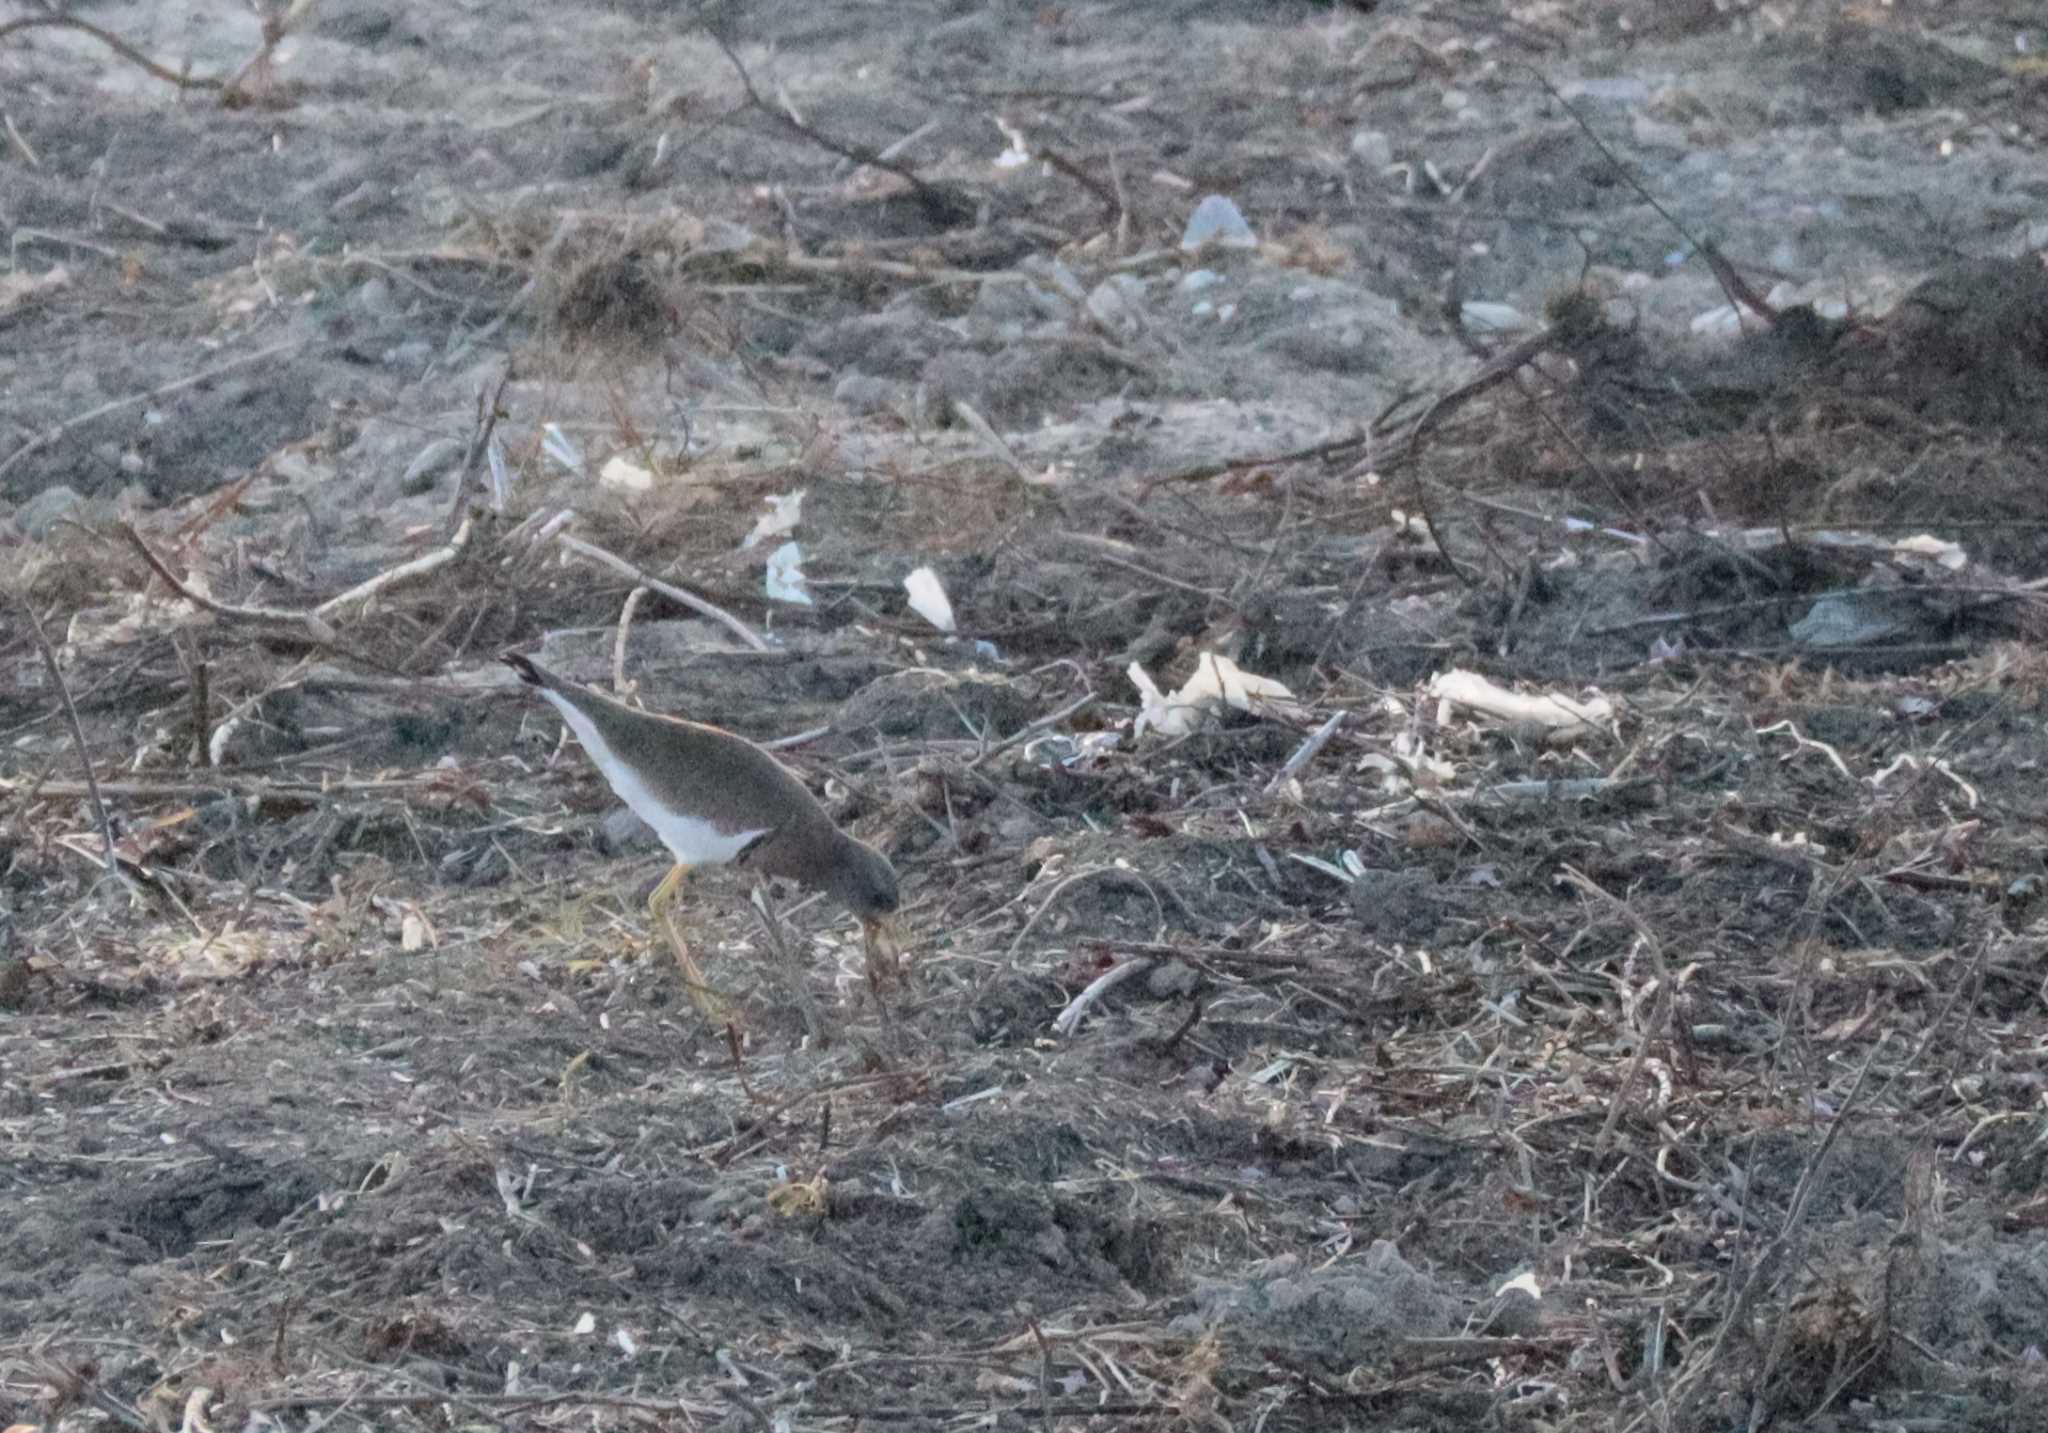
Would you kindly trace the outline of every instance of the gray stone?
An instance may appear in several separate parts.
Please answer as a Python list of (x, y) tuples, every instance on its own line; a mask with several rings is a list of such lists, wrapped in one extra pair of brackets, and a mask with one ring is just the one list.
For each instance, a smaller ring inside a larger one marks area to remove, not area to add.
[(911, 396), (910, 385), (898, 380), (871, 375), (856, 369), (844, 374), (834, 388), (834, 400), (852, 414), (862, 416), (895, 411), (908, 402)]
[(1147, 992), (1159, 1000), (1191, 995), (1200, 985), (1200, 973), (1179, 960), (1170, 960), (1155, 966), (1146, 976)]
[(659, 839), (651, 828), (626, 806), (620, 806), (608, 813), (598, 824), (596, 831), (596, 843), (601, 851), (609, 855), (656, 848), (660, 844)]
[(1377, 1239), (1360, 1259), (1322, 1268), (1307, 1269), (1297, 1255), (1281, 1255), (1242, 1279), (1196, 1280), (1196, 1312), (1173, 1321), (1175, 1330), (1195, 1337), (1222, 1326), (1250, 1343), (1269, 1343), (1315, 1359), (1330, 1367), (1347, 1368), (1383, 1355), (1405, 1337), (1448, 1334), (1452, 1327), (1452, 1302), (1426, 1274), (1409, 1265), (1392, 1242)]
[(1432, 872), (1419, 868), (1391, 869), (1370, 868), (1362, 871), (1349, 889), (1352, 906), (1368, 933), (1389, 941), (1424, 941), (1433, 936), (1441, 919), (1441, 904)]
[(67, 485), (56, 484), (29, 498), (17, 509), (16, 520), (26, 535), (33, 540), (41, 541), (46, 538), (58, 520), (73, 516), (84, 504), (84, 497)]
[(1143, 281), (1135, 276), (1120, 274), (1105, 280), (1090, 293), (1086, 306), (1089, 315), (1106, 330), (1121, 338), (1132, 338), (1142, 331), (1145, 289)]
[(1394, 162), (1394, 150), (1391, 138), (1381, 130), (1361, 130), (1354, 133), (1350, 143), (1351, 153), (1356, 161), (1367, 170), (1375, 173), (1388, 167)]
[(1646, 103), (1651, 97), (1650, 86), (1642, 79), (1630, 76), (1590, 78), (1567, 82), (1560, 87), (1560, 92), (1566, 100), (1625, 107)]
[(432, 361), (434, 354), (433, 346), (426, 338), (415, 338), (398, 344), (381, 354), (381, 360), (385, 366), (413, 374), (423, 372)]
[(382, 274), (372, 276), (362, 284), (351, 297), (351, 302), (358, 311), (373, 318), (387, 318), (393, 316), (399, 311), (389, 282)]
[(441, 477), (459, 463), (466, 450), (466, 444), (455, 439), (443, 437), (431, 441), (411, 461), (400, 480), (399, 491), (403, 496), (417, 496), (432, 490)]

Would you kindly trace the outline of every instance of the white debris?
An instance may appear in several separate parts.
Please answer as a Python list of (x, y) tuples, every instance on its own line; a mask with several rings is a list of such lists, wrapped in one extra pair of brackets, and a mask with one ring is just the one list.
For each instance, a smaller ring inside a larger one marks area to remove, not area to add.
[(948, 595), (940, 579), (930, 566), (922, 566), (905, 577), (903, 583), (911, 609), (941, 632), (952, 634), (957, 630), (955, 615)]
[(1556, 693), (1527, 696), (1502, 688), (1480, 674), (1463, 670), (1455, 670), (1432, 677), (1427, 690), (1439, 703), (1438, 724), (1447, 725), (1458, 708), (1504, 721), (1533, 723), (1560, 732), (1591, 731), (1611, 724), (1615, 715), (1612, 701), (1601, 695), (1584, 701)]
[(757, 520), (753, 528), (740, 545), (742, 550), (752, 549), (768, 539), (787, 535), (795, 529), (801, 518), (802, 505), (807, 490), (800, 489), (790, 493), (768, 495), (765, 500), (770, 510)]
[(1251, 249), (1257, 247), (1258, 241), (1241, 211), (1233, 201), (1225, 196), (1212, 194), (1201, 200), (1188, 221), (1181, 243), (1182, 250), (1192, 251), (1212, 243), (1222, 248)]
[(768, 558), (765, 575), (765, 591), (770, 600), (805, 606), (815, 605), (807, 589), (807, 581), (801, 569), (803, 555), (799, 544), (792, 541), (779, 546)]
[(621, 455), (615, 455), (605, 462), (599, 473), (599, 482), (604, 485), (630, 492), (647, 492), (653, 487), (654, 475), (651, 470)]
[(1305, 713), (1289, 688), (1279, 682), (1245, 671), (1229, 658), (1215, 653), (1203, 653), (1196, 670), (1179, 691), (1167, 697), (1140, 664), (1133, 661), (1126, 673), (1139, 691), (1142, 706), (1133, 731), (1139, 737), (1149, 729), (1171, 738), (1194, 731), (1209, 714), (1225, 706), (1256, 715), (1275, 715), (1299, 720)]

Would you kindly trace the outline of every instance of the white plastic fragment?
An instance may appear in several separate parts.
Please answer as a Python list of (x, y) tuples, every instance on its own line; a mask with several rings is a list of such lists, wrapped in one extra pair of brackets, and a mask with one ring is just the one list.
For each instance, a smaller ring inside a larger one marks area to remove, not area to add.
[(231, 717), (216, 726), (209, 739), (208, 746), (208, 764), (212, 767), (223, 766), (230, 743), (242, 728), (242, 720), (238, 717)]
[(487, 463), (489, 478), (489, 499), (493, 512), (501, 514), (505, 511), (510, 497), (511, 477), (502, 445), (494, 436), (487, 445)]
[(1138, 662), (1131, 663), (1126, 673), (1140, 694), (1141, 710), (1134, 724), (1134, 735), (1142, 737), (1147, 730), (1157, 730), (1162, 736), (1175, 737), (1194, 731), (1210, 713), (1225, 706), (1257, 715), (1276, 715), (1298, 720), (1305, 714), (1290, 689), (1280, 682), (1246, 672), (1228, 657), (1215, 653), (1203, 653), (1195, 671), (1179, 691), (1167, 697)]
[(543, 450), (546, 455), (569, 472), (580, 473), (584, 465), (584, 455), (574, 440), (555, 423), (549, 422), (542, 425), (543, 441)]
[(1897, 556), (1929, 559), (1948, 571), (1958, 571), (1968, 565), (1967, 552), (1958, 544), (1923, 533), (1896, 541), (1892, 545), (1892, 552)]
[(621, 455), (614, 455), (600, 469), (599, 478), (600, 484), (629, 492), (645, 492), (651, 490), (655, 477), (651, 470)]
[(1320, 857), (1295, 851), (1284, 851), (1285, 856), (1338, 882), (1347, 886), (1355, 883), (1357, 877), (1348, 871), (1344, 867)]
[(785, 536), (796, 528), (801, 518), (802, 506), (807, 490), (799, 489), (790, 493), (768, 495), (765, 500), (769, 510), (758, 519), (753, 528), (740, 545), (742, 550), (752, 549), (768, 539)]
[(1519, 332), (1532, 327), (1531, 319), (1510, 304), (1484, 301), (1468, 301), (1461, 305), (1461, 319), (1467, 328), (1479, 332)]
[(1593, 731), (1613, 721), (1615, 713), (1611, 701), (1602, 695), (1583, 701), (1556, 693), (1528, 696), (1506, 690), (1477, 673), (1456, 669), (1431, 678), (1427, 693), (1438, 701), (1438, 725), (1448, 724), (1454, 710), (1460, 709), (1506, 721), (1533, 723), (1560, 732)]
[(1183, 250), (1193, 251), (1211, 243), (1223, 248), (1248, 249), (1257, 248), (1258, 240), (1238, 206), (1226, 196), (1212, 194), (1202, 199), (1193, 212), (1185, 229), (1181, 244)]
[(1007, 123), (1000, 117), (995, 117), (994, 122), (1005, 138), (1006, 148), (992, 161), (997, 169), (1017, 168), (1029, 164), (1032, 158), (1027, 141), (1021, 131)]
[(1739, 333), (1742, 327), (1741, 311), (1733, 304), (1723, 304), (1700, 313), (1690, 321), (1689, 328), (1694, 335), (1702, 337), (1731, 335)]
[(952, 634), (957, 630), (955, 615), (948, 595), (940, 579), (930, 566), (922, 566), (906, 576), (903, 583), (911, 609), (941, 632)]
[(807, 581), (801, 569), (803, 557), (799, 543), (792, 541), (783, 544), (770, 554), (765, 569), (765, 591), (770, 600), (805, 606), (815, 605), (807, 589)]

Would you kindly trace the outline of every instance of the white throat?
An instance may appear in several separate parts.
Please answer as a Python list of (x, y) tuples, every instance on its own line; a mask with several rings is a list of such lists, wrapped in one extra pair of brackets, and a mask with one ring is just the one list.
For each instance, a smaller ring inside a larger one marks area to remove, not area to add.
[(660, 804), (642, 779), (619, 759), (587, 716), (556, 692), (542, 688), (540, 694), (552, 704), (613, 789), (629, 808), (652, 828), (679, 863), (689, 866), (725, 864), (735, 858), (770, 828), (725, 833), (706, 820), (673, 814)]

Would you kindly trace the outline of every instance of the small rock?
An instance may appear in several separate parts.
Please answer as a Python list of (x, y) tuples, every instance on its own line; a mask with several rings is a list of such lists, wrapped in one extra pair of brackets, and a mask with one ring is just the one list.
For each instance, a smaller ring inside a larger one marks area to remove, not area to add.
[(688, 1217), (692, 1222), (709, 1223), (736, 1213), (740, 1207), (754, 1201), (758, 1195), (741, 1181), (736, 1180), (720, 1186), (688, 1206)]
[(401, 343), (385, 351), (380, 357), (384, 366), (409, 374), (416, 374), (424, 371), (432, 361), (434, 350), (431, 342), (423, 338), (416, 338)]
[(1639, 78), (1624, 76), (1592, 78), (1568, 82), (1561, 86), (1559, 91), (1566, 100), (1584, 100), (1599, 104), (1630, 106), (1645, 103), (1650, 99), (1650, 86)]
[(1355, 133), (1350, 142), (1350, 149), (1353, 157), (1362, 166), (1370, 171), (1376, 172), (1394, 164), (1394, 150), (1391, 138), (1385, 132), (1377, 130), (1360, 130)]
[(1115, 275), (1101, 283), (1090, 293), (1086, 305), (1087, 312), (1097, 323), (1117, 336), (1128, 338), (1134, 337), (1143, 329), (1142, 308), (1144, 286), (1142, 281), (1131, 275)]
[(445, 437), (432, 440), (416, 455), (403, 474), (398, 488), (402, 496), (417, 496), (432, 491), (441, 476), (458, 462), (465, 451), (465, 445), (457, 440)]
[(999, 818), (995, 824), (995, 836), (1007, 846), (1017, 846), (1027, 843), (1041, 833), (1044, 822), (1028, 812), (1012, 812)]
[(1025, 260), (1022, 267), (1028, 272), (1043, 278), (1063, 299), (1072, 304), (1079, 304), (1085, 301), (1088, 288), (1068, 264), (1058, 258), (1044, 259), (1034, 256)]
[(654, 831), (629, 808), (621, 806), (608, 813), (596, 827), (596, 843), (600, 851), (608, 855), (615, 855), (656, 846), (660, 842)]
[(1179, 960), (1169, 960), (1155, 966), (1146, 976), (1146, 984), (1149, 993), (1157, 999), (1166, 999), (1189, 996), (1200, 983), (1199, 973)]
[(1341, 1265), (1304, 1269), (1298, 1259), (1286, 1256), (1256, 1267), (1240, 1279), (1195, 1280), (1196, 1311), (1173, 1321), (1175, 1330), (1195, 1337), (1221, 1327), (1251, 1342), (1272, 1344), (1312, 1358), (1326, 1366), (1345, 1367), (1385, 1354), (1403, 1338), (1448, 1333), (1452, 1325), (1452, 1302), (1428, 1276), (1407, 1263), (1390, 1241), (1377, 1240), (1359, 1258)]
[(1380, 938), (1399, 941), (1425, 940), (1433, 935), (1439, 923), (1440, 913), (1433, 875), (1426, 868), (1366, 869), (1349, 888), (1351, 902), (1365, 929)]
[(1893, 718), (1884, 709), (1871, 705), (1843, 703), (1816, 708), (1807, 714), (1805, 728), (1809, 738), (1835, 746), (1858, 746), (1875, 740), (1893, 728)]
[(83, 496), (67, 485), (55, 484), (25, 501), (17, 511), (16, 520), (26, 535), (34, 541), (44, 540), (58, 521), (75, 514), (85, 501)]
[(846, 372), (834, 388), (833, 399), (852, 414), (864, 416), (895, 411), (910, 400), (910, 385), (898, 380), (871, 375), (857, 369)]
[(1468, 329), (1480, 332), (1497, 332), (1502, 333), (1526, 331), (1534, 326), (1531, 320), (1511, 305), (1486, 301), (1466, 301), (1461, 308), (1461, 318)]
[(25, 1004), (31, 983), (31, 969), (26, 959), (8, 957), (0, 959), (0, 1009), (18, 1010)]
[(355, 291), (351, 301), (358, 311), (373, 318), (384, 318), (393, 316), (398, 310), (390, 284), (383, 275), (375, 275), (366, 281)]
[(1689, 148), (1691, 141), (1686, 129), (1681, 125), (1658, 120), (1643, 112), (1633, 112), (1630, 117), (1632, 140), (1638, 148), (1662, 149), (1682, 153)]
[(1543, 1322), (1540, 1301), (1523, 1288), (1511, 1287), (1502, 1292), (1484, 1318), (1481, 1332), (1492, 1337), (1530, 1337), (1539, 1332)]

